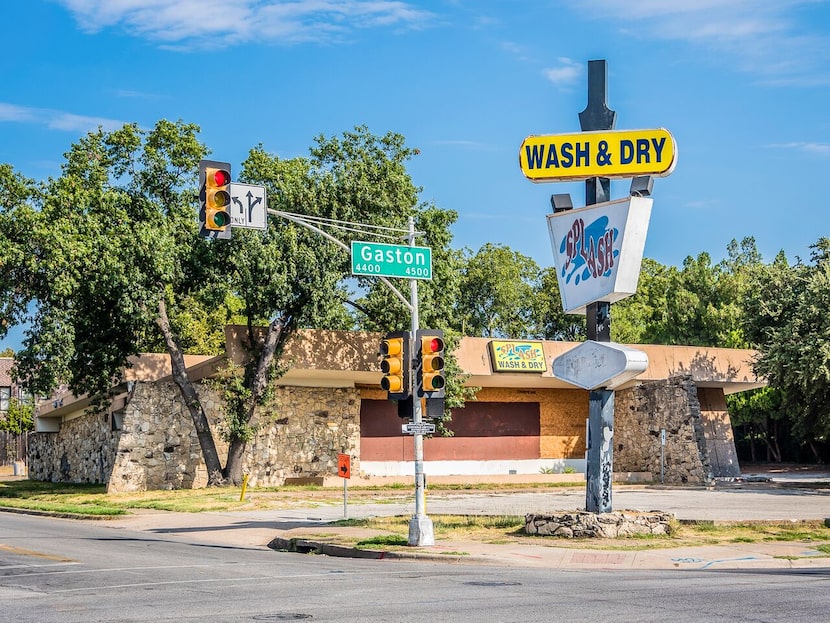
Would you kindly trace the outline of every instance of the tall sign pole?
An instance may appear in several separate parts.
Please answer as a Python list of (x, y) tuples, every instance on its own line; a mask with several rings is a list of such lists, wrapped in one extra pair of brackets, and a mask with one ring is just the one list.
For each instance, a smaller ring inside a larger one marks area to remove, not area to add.
[[(604, 59), (588, 62), (588, 104), (579, 115), (582, 134), (529, 135), (520, 146), (519, 164), (524, 176), (534, 183), (585, 180), (586, 206), (575, 210), (569, 194), (554, 194), (550, 198), (554, 213), (547, 218), (564, 313), (586, 313), (587, 341), (555, 358), (553, 362), (553, 375), (589, 391), (589, 420), (587, 429), (586, 510), (595, 514), (612, 511), (614, 408), (614, 389), (641, 374), (648, 366), (647, 354), (637, 349), (611, 342), (611, 303), (635, 294), (638, 281), (652, 203), (650, 196), (654, 176), (663, 177), (671, 174), (676, 164), (677, 150), (671, 132), (661, 129), (615, 131), (616, 113), (607, 106), (607, 67)], [(609, 198), (611, 178), (632, 180), (628, 198), (613, 201)]]
[[(602, 389), (589, 391), (589, 406), (588, 442), (586, 475), (586, 508), (588, 512), (603, 513), (612, 511), (614, 402), (614, 390)], [(611, 130), (615, 128), (616, 112), (607, 107), (607, 65), (605, 60), (593, 60), (588, 62), (588, 102), (586, 108), (579, 115), (581, 130), (586, 131)], [(610, 329), (611, 323), (610, 302), (600, 301), (589, 304), (586, 309), (587, 339), (599, 342), (610, 342)], [(594, 177), (585, 181), (586, 206), (610, 201), (610, 178)]]

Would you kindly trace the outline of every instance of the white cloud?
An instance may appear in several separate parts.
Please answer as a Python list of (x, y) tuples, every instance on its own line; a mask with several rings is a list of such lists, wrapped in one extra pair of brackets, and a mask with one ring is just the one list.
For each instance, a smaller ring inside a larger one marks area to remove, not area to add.
[[(621, 29), (633, 36), (685, 41), (717, 56), (719, 62), (733, 64), (735, 68), (758, 76), (765, 82), (772, 84), (809, 84), (826, 83), (830, 78), (827, 60), (830, 56), (830, 40), (826, 27), (826, 1), (819, 0), (569, 0), (581, 15), (618, 22)], [(822, 16), (814, 15), (813, 10), (825, 12)]]
[[(360, 28), (419, 28), (429, 23), (434, 15), (408, 3), (392, 0), (84, 0), (57, 0), (73, 14), (81, 29), (92, 34), (107, 28), (120, 27), (132, 34), (167, 44), (188, 47), (217, 47), (251, 42), (294, 43), (306, 41), (332, 41)], [(220, 15), (222, 19), (209, 19)]]
[(0, 102), (0, 122), (15, 122), (30, 123), (43, 126), (52, 129), (76, 133), (82, 133), (96, 130), (99, 126), (108, 131), (120, 128), (126, 122), (100, 117), (93, 117), (74, 114), (55, 110), (18, 106), (11, 104)]
[(10, 104), (0, 102), (0, 122), (5, 121), (28, 121), (32, 119), (32, 110), (22, 107)]
[(543, 74), (546, 78), (557, 86), (562, 87), (566, 87), (577, 83), (582, 76), (584, 71), (583, 64), (565, 57), (557, 58), (558, 66), (544, 69)]
[(830, 144), (826, 143), (804, 142), (788, 142), (790, 143), (775, 144), (768, 146), (777, 149), (793, 150), (810, 154), (825, 156), (830, 156)]

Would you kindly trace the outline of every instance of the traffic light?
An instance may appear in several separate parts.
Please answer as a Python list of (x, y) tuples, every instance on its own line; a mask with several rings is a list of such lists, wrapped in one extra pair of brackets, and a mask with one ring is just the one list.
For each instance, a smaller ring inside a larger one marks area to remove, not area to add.
[(205, 237), (231, 239), (231, 219), (230, 212), (231, 196), (230, 192), (231, 176), (231, 168), (229, 163), (209, 160), (201, 160), (199, 164), (200, 204), (200, 236)]
[(411, 379), (410, 332), (389, 332), (382, 340), (380, 345), (381, 369), (384, 375), (381, 380), (381, 388), (388, 392), (388, 400), (405, 400), (411, 396)]
[(439, 330), (419, 329), (416, 333), (415, 346), (417, 350), (415, 366), (417, 395), (421, 397), (432, 398), (444, 398), (445, 379), (443, 370), (445, 363), (443, 355), (444, 348), (443, 331)]

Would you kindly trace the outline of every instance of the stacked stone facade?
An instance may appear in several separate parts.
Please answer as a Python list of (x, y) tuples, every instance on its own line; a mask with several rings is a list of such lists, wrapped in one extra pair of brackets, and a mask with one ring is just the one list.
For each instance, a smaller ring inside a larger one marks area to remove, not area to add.
[(29, 478), (35, 480), (61, 482), (100, 483), (106, 482), (112, 470), (115, 455), (117, 434), (111, 430), (111, 415), (105, 413), (94, 415), (86, 415), (65, 421), (59, 434), (31, 434), (29, 438)]
[[(172, 382), (135, 383), (125, 408), (115, 413), (87, 414), (65, 422), (60, 432), (33, 435), (30, 478), (58, 482), (108, 483), (108, 492), (119, 492), (203, 487), (207, 481), (207, 474), (195, 429), (177, 388)], [(277, 387), (270, 401), (262, 407), (257, 420), (255, 438), (249, 443), (243, 462), (243, 470), (252, 486), (277, 486), (293, 479), (318, 479), (337, 473), (337, 454), (344, 453), (359, 457), (359, 401), (356, 389), (346, 388)], [(221, 438), (223, 415), (219, 396), (205, 384), (199, 387), (199, 396), (207, 414), (220, 457), (226, 457), (227, 445)], [(353, 469), (360, 468), (357, 460)]]
[[(208, 480), (194, 426), (182, 402), (178, 388), (170, 381), (135, 382), (121, 410), (110, 413), (85, 414), (64, 421), (60, 432), (33, 434), (30, 450), (30, 478), (49, 481), (107, 483), (109, 492), (202, 487)], [(355, 388), (328, 388), (297, 386), (278, 386), (271, 400), (261, 408), (255, 425), (255, 435), (247, 447), (242, 466), (251, 486), (278, 486), (291, 482), (318, 481), (336, 474), (338, 453), (352, 455), (352, 473), (360, 473), (360, 390)], [(615, 392), (614, 469), (618, 472), (650, 472), (657, 481), (660, 473), (660, 430), (666, 429), (664, 482), (671, 483), (707, 484), (713, 477), (696, 386), (690, 377), (677, 377)], [(555, 447), (559, 455), (551, 454), (547, 445), (552, 432), (577, 434), (584, 425), (588, 398), (580, 391), (571, 391), (568, 409), (556, 411), (568, 415), (567, 421), (539, 438), (544, 457), (556, 458), (579, 451), (573, 447)], [(223, 410), (220, 396), (207, 384), (201, 384), (198, 391), (209, 420), (220, 457), (225, 458), (228, 446), (222, 439)], [(509, 390), (491, 391), (488, 396), (512, 400)]]
[(651, 472), (655, 480), (659, 479), (661, 471), (661, 431), (666, 430), (666, 443), (663, 449), (663, 478), (666, 483), (708, 484), (713, 478), (696, 385), (688, 375), (645, 384), (629, 389), (616, 392), (615, 401), (614, 460), (615, 471), (644, 471)]

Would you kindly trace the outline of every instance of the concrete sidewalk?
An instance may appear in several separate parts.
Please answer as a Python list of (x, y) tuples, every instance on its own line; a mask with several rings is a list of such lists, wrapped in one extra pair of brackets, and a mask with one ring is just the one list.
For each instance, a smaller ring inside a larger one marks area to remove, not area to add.
[[(377, 516), (411, 516), (414, 512), (414, 491), (410, 500), (403, 493), (399, 502), (358, 504), (326, 506), (281, 510), (189, 514), (147, 511), (106, 522), (108, 526), (185, 538), (194, 541), (240, 547), (268, 547), (329, 555), (385, 559), (413, 559), (508, 566), (529, 566), (569, 569), (810, 569), (830, 573), (830, 557), (806, 542), (766, 542), (676, 547), (631, 551), (591, 549), (590, 541), (569, 542), (550, 537), (538, 537), (525, 543), (496, 544), (473, 541), (447, 541), (438, 539), (435, 546), (389, 551), (363, 550), (347, 545), (354, 538), (364, 539), (389, 533), (358, 528), (334, 526), (329, 523), (345, 517), (358, 518)], [(830, 473), (788, 483), (783, 481), (739, 482), (723, 483), (712, 489), (615, 485), (613, 505), (615, 510), (657, 510), (674, 513), (680, 520), (725, 522), (746, 521), (823, 521), (830, 518)], [(584, 491), (570, 489), (528, 493), (434, 492), (427, 495), (427, 515), (517, 515), (584, 508)]]

